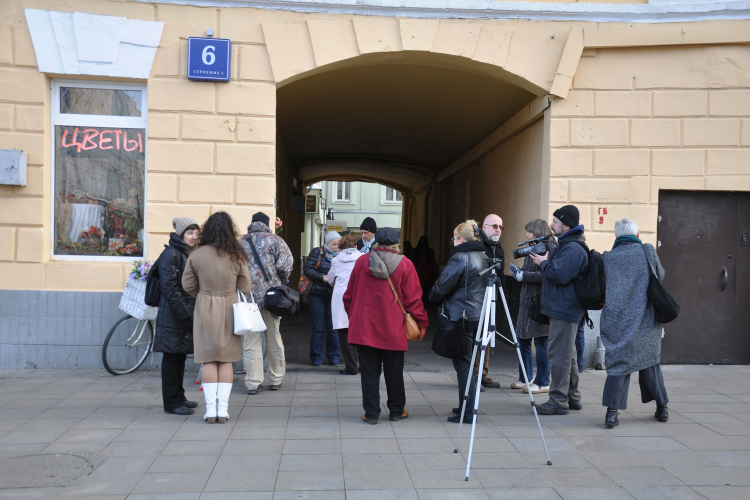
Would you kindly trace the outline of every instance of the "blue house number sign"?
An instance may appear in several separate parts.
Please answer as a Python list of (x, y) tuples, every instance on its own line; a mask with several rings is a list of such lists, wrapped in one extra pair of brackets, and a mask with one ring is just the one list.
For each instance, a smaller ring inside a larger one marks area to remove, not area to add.
[(190, 37), (188, 40), (188, 79), (205, 81), (226, 82), (230, 81), (231, 71), (231, 41), (228, 39), (206, 38), (200, 37)]

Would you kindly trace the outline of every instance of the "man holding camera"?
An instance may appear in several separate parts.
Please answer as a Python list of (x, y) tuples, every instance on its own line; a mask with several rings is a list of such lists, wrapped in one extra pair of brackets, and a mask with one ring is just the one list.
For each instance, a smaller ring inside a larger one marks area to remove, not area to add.
[(554, 212), (550, 228), (558, 240), (559, 247), (550, 259), (547, 252), (543, 255), (530, 254), (533, 261), (540, 266), (542, 277), (542, 313), (550, 318), (548, 356), (551, 369), (549, 401), (537, 407), (538, 413), (546, 415), (558, 414), (567, 416), (569, 409), (582, 410), (581, 397), (578, 388), (579, 377), (575, 346), (576, 330), (586, 311), (580, 304), (574, 286), (574, 280), (588, 269), (588, 256), (583, 239), (584, 227), (579, 224), (579, 211), (574, 205), (566, 205)]
[[(500, 239), (503, 228), (503, 220), (497, 214), (489, 214), (484, 218), (482, 229), (479, 233), (479, 237), (482, 242), (484, 254), (489, 258), (488, 265), (499, 264), (496, 270), (503, 291), (505, 287), (504, 264), (504, 251), (500, 243)], [(485, 354), (481, 386), (481, 391), (484, 388), (500, 388), (499, 382), (493, 380), (488, 377), (489, 367), (489, 351)], [(474, 376), (476, 377), (478, 373), (478, 365), (474, 365)]]

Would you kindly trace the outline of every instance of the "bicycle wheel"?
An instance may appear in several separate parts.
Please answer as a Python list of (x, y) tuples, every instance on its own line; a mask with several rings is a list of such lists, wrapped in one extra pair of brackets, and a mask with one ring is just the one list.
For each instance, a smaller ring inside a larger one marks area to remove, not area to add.
[(153, 329), (150, 320), (139, 320), (127, 314), (115, 323), (107, 335), (103, 345), (102, 356), (103, 365), (107, 371), (113, 375), (119, 375), (131, 373), (142, 365), (150, 353), (154, 337)]

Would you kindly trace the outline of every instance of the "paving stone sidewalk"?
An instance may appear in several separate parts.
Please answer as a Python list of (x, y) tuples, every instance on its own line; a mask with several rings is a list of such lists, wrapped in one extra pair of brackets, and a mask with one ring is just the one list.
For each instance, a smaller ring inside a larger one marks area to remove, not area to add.
[(457, 400), (457, 389), (449, 371), (405, 373), (409, 419), (390, 423), (384, 406), (378, 426), (363, 424), (359, 378), (330, 371), (289, 373), (281, 390), (246, 397), (243, 384), (236, 380), (230, 404), (230, 421), (222, 426), (203, 423), (203, 399), (193, 379), (185, 378), (189, 398), (201, 402), (197, 412), (186, 418), (162, 413), (159, 374), (151, 372), (115, 377), (99, 371), (0, 371), (0, 487), (0, 498), (17, 499), (38, 498), (220, 500), (334, 499), (338, 500), (495, 499), (598, 499), (748, 499), (750, 490), (750, 366), (664, 366), (670, 401), (669, 423), (655, 421), (653, 404), (641, 405), (636, 375), (631, 386), (629, 409), (621, 413), (619, 426), (609, 431), (603, 426), (604, 410), (600, 404), (605, 372), (587, 372), (580, 375), (584, 409), (565, 416), (540, 416), (554, 466), (547, 466), (527, 395), (507, 388), (512, 376), (503, 377), (503, 388), (482, 392), (470, 481), (464, 480), (470, 426), (463, 429), (459, 454), (453, 454), (457, 425), (444, 421)]

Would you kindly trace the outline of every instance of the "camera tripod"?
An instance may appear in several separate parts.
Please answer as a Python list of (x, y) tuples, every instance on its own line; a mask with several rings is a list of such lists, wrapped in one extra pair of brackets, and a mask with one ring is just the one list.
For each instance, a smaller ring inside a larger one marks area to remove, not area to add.
[[(466, 482), (469, 478), (480, 395), (482, 369), (488, 344), (494, 349), (496, 335), (511, 345), (515, 346), (529, 396), (540, 434), (548, 465), (552, 465), (538, 416), (534, 399), (516, 335), (502, 287), (495, 271), (500, 263), (496, 263), (479, 273), (479, 277), (491, 271), (485, 293), (479, 323), (474, 344), (470, 366), (473, 368), (478, 349), (481, 351), (480, 355), (476, 389), (474, 402), (472, 426), (466, 472)], [(499, 333), (496, 328), (495, 306), (498, 288), (513, 339), (513, 342)], [(463, 397), (457, 438), (454, 453), (458, 453), (459, 442), (471, 383), (471, 372), (470, 372)]]

